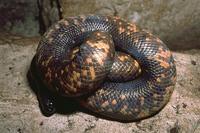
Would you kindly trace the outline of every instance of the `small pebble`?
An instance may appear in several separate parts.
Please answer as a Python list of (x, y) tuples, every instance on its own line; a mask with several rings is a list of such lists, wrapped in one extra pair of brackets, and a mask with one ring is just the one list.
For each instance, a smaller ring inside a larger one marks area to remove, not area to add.
[(191, 63), (192, 65), (196, 65), (196, 61), (192, 60)]
[(21, 128), (18, 128), (17, 131), (18, 133), (22, 133), (22, 132)]
[(44, 124), (42, 120), (40, 123), (40, 127), (41, 126)]
[(187, 104), (183, 103), (182, 102), (182, 107), (185, 108), (187, 107)]

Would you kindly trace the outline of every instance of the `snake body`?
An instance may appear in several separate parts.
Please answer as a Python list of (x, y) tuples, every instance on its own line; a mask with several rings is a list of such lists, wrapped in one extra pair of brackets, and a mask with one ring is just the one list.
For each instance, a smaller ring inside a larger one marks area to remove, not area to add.
[(176, 80), (176, 69), (173, 57), (166, 45), (158, 38), (146, 31), (139, 29), (135, 25), (117, 17), (94, 15), (71, 17), (60, 20), (55, 24), (45, 33), (40, 42), (34, 59), (35, 67), (40, 78), (35, 80), (41, 80), (47, 86), (49, 90), (63, 96), (77, 98), (81, 105), (94, 112), (107, 117), (119, 120), (136, 120), (148, 117), (160, 111), (167, 103), (173, 91)]

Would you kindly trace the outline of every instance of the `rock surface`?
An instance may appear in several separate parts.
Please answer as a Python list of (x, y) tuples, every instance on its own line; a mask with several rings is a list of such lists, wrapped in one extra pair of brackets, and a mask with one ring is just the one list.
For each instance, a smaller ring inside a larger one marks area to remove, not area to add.
[(170, 101), (162, 111), (156, 115), (150, 118), (141, 121), (129, 123), (122, 123), (98, 118), (92, 115), (81, 112), (78, 112), (70, 114), (56, 114), (49, 118), (42, 115), (39, 109), (37, 99), (34, 93), (27, 84), (26, 74), (38, 43), (39, 38), (23, 38), (19, 36), (13, 36), (6, 34), (1, 34), (0, 37), (0, 88), (0, 131), (4, 133), (23, 132), (33, 132), (37, 133), (48, 132), (67, 132), (72, 133), (76, 132), (101, 133), (111, 132), (120, 133), (128, 133), (132, 132), (137, 133), (146, 133), (144, 132), (153, 133), (177, 133), (181, 132), (186, 133), (200, 133), (200, 65), (200, 50), (193, 50), (181, 52), (174, 52), (174, 56), (177, 64), (177, 83), (173, 94)]
[(38, 15), (39, 13), (40, 32), (41, 34), (45, 32), (48, 28), (49, 27), (54, 23), (59, 20), (61, 16), (60, 15), (60, 9), (59, 5), (58, 0), (37, 0), (38, 2), (38, 6), (39, 10)]
[(27, 36), (35, 36), (39, 35), (39, 18), (37, 2), (36, 0), (19, 0), (15, 1), (11, 0), (0, 0), (0, 27), (1, 25), (0, 31), (5, 31), (13, 33), (20, 35)]
[(43, 33), (48, 27), (61, 18), (66, 17), (79, 15), (84, 14), (92, 14), (113, 15), (117, 15), (130, 21), (135, 23), (141, 27), (146, 29), (159, 36), (163, 40), (168, 43), (168, 46), (172, 49), (176, 50), (185, 49), (200, 48), (200, 4), (199, 0), (156, 0), (108, 0), (42, 0), (20, 0), (16, 1), (10, 0), (0, 0), (0, 20), (1, 30), (5, 30), (9, 32), (18, 34), (26, 36), (35, 36), (40, 34), (38, 33)]

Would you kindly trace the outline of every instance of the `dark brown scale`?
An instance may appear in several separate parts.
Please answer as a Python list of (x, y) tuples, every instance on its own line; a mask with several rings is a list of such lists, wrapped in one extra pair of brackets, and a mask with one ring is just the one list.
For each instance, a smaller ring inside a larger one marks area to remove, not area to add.
[[(168, 102), (173, 91), (176, 80), (176, 66), (172, 54), (164, 43), (159, 39), (146, 31), (140, 30), (133, 24), (127, 22), (117, 17), (90, 15), (88, 16), (83, 16), (67, 18), (60, 21), (50, 28), (45, 34), (41, 40), (31, 66), (29, 73), (29, 78), (34, 80), (36, 84), (41, 82), (45, 83), (46, 87), (52, 92), (56, 92), (60, 95), (71, 97), (77, 96), (81, 105), (101, 115), (103, 115), (116, 120), (132, 121), (148, 117), (160, 111)], [(49, 115), (54, 114), (54, 102), (52, 96), (47, 94), (49, 92), (38, 87), (38, 97), (43, 113)], [(86, 88), (90, 92), (85, 92)], [(80, 97), (80, 95), (84, 95), (84, 97)]]

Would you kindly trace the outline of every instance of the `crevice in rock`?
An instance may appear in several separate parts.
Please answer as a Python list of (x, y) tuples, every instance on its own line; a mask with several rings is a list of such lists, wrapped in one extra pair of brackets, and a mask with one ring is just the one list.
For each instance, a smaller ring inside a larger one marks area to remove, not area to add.
[(44, 34), (44, 33), (52, 24), (61, 19), (62, 19), (62, 15), (61, 6), (59, 0), (37, 0), (38, 11), (39, 17), (39, 32), (41, 35)]
[(59, 0), (56, 0), (58, 12), (59, 19), (60, 19), (64, 18), (62, 16), (62, 9), (60, 8), (62, 8)]
[(38, 18), (39, 26), (39, 32), (41, 35), (46, 31), (46, 27), (43, 19), (42, 12), (43, 10), (42, 5), (40, 0), (37, 0), (38, 12), (39, 20)]

